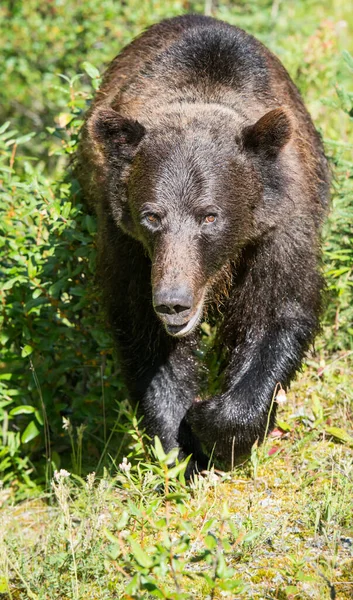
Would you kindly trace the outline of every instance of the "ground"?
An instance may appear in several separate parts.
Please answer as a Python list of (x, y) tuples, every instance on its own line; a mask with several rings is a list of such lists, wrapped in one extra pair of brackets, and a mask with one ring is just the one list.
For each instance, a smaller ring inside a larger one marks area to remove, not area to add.
[(325, 361), (313, 357), (288, 394), (279, 393), (278, 426), (262, 447), (254, 448), (250, 461), (229, 474), (210, 473), (187, 487), (166, 465), (162, 454), (154, 465), (148, 462), (137, 467), (136, 454), (141, 448), (141, 438), (136, 436), (134, 458), (123, 461), (115, 477), (105, 476), (95, 482), (93, 473), (84, 480), (65, 471), (56, 474), (52, 498), (45, 496), (10, 506), (7, 490), (1, 492), (3, 526), (0, 553), (1, 568), (0, 591), (15, 600), (30, 598), (56, 599), (77, 598), (188, 598), (193, 599), (224, 598), (282, 598), (348, 599), (353, 597), (353, 439), (347, 432), (352, 430), (352, 353), (343, 353)]

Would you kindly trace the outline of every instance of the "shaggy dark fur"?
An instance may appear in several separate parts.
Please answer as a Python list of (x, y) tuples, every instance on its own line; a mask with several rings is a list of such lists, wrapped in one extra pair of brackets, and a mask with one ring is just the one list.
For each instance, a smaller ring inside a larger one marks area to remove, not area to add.
[[(328, 203), (329, 173), (321, 142), (297, 90), (280, 62), (258, 41), (240, 29), (207, 17), (189, 15), (160, 22), (130, 44), (111, 64), (86, 119), (79, 151), (78, 174), (86, 198), (99, 218), (99, 274), (112, 330), (132, 403), (138, 404), (147, 434), (159, 436), (166, 451), (180, 446), (180, 457), (193, 453), (190, 470), (207, 466), (206, 451), (230, 464), (234, 455), (246, 454), (256, 440), (263, 440), (268, 420), (272, 428), (276, 410), (269, 416), (271, 401), (277, 382), (286, 387), (295, 374), (318, 327), (322, 282), (320, 274), (320, 227)], [(206, 302), (208, 314), (219, 318), (219, 341), (227, 358), (222, 393), (199, 402), (198, 327)]]

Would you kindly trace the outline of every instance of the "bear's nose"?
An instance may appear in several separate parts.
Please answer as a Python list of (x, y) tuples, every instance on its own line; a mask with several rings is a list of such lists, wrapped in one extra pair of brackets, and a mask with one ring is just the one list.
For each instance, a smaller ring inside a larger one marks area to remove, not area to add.
[(192, 296), (187, 288), (181, 288), (176, 290), (159, 290), (154, 295), (154, 305), (155, 311), (161, 315), (181, 315), (181, 313), (185, 313), (190, 311), (192, 307)]

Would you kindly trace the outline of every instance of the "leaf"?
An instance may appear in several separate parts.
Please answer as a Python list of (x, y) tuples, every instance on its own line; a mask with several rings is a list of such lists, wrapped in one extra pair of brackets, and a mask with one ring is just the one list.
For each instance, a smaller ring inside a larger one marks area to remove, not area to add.
[(83, 222), (87, 229), (90, 234), (93, 235), (95, 232), (96, 234), (97, 227), (96, 220), (93, 216), (89, 215), (85, 215), (84, 221)]
[(135, 559), (140, 565), (141, 566), (148, 569), (152, 567), (153, 565), (153, 561), (150, 557), (136, 541), (130, 537), (128, 537), (131, 547), (131, 551)]
[(228, 591), (232, 591), (236, 590), (239, 593), (246, 590), (245, 589), (244, 581), (231, 578), (232, 579), (225, 579), (217, 583), (221, 590)]
[(5, 576), (1, 576), (0, 579), (0, 594), (7, 594), (9, 590), (7, 582), (7, 578)]
[(10, 125), (10, 121), (7, 121), (1, 125), (0, 130), (0, 135), (3, 134)]
[(35, 421), (31, 421), (27, 426), (23, 433), (22, 434), (21, 439), (22, 443), (27, 443), (39, 435), (40, 431), (38, 429)]
[(322, 405), (320, 400), (317, 394), (313, 393), (312, 396), (312, 409), (316, 420), (320, 421), (324, 418), (324, 413)]
[(60, 279), (51, 285), (49, 289), (49, 294), (55, 297), (57, 297), (64, 286), (66, 282), (64, 279)]
[(353, 447), (353, 437), (344, 430), (340, 428), (327, 426), (326, 428), (325, 426), (325, 432), (340, 441)]
[(259, 537), (260, 533), (260, 531), (253, 531), (248, 533), (244, 536), (243, 541), (245, 543), (250, 543), (252, 542)]
[(125, 528), (128, 522), (130, 517), (129, 513), (125, 510), (124, 510), (121, 515), (120, 519), (119, 520), (116, 524), (116, 528), (119, 530), (121, 530)]
[(346, 50), (345, 49), (342, 53), (344, 60), (350, 69), (353, 71), (353, 56)]
[(13, 377), (13, 373), (1, 373), (0, 376), (0, 380), (10, 381)]
[(205, 545), (209, 550), (213, 550), (217, 545), (217, 541), (216, 537), (212, 534), (208, 534), (205, 538), (204, 541)]
[(4, 291), (7, 290), (12, 289), (12, 288), (16, 282), (25, 282), (26, 280), (27, 279), (21, 276), (17, 276), (15, 277), (10, 279), (6, 281), (1, 285), (1, 289)]
[(299, 589), (295, 586), (292, 585), (288, 586), (285, 589), (286, 594), (292, 595), (293, 594), (297, 594), (299, 593)]
[(37, 288), (33, 290), (32, 297), (33, 299), (37, 299), (42, 293), (42, 289), (41, 288)]
[(203, 577), (207, 583), (208, 585), (211, 589), (215, 588), (216, 584), (215, 582), (209, 574), (203, 572), (198, 574)]
[(100, 77), (100, 74), (97, 68), (93, 65), (87, 61), (86, 61), (82, 63), (82, 67), (87, 74), (88, 74), (91, 79), (95, 79)]
[(105, 536), (111, 544), (119, 544), (119, 539), (106, 528), (104, 526), (103, 531), (103, 532)]
[(181, 502), (185, 501), (188, 497), (187, 494), (180, 492), (173, 492), (166, 495), (165, 496), (165, 500), (172, 501)]
[(19, 144), (25, 143), (27, 142), (36, 135), (35, 132), (31, 132), (16, 139), (16, 143)]
[(166, 460), (166, 456), (159, 438), (155, 435), (154, 442), (154, 446), (153, 450), (156, 457), (159, 462), (162, 463)]
[(43, 425), (44, 424), (41, 412), (39, 410), (35, 410), (35, 413), (34, 413), (37, 420), (40, 425)]
[(218, 557), (218, 562), (216, 571), (217, 577), (221, 578), (221, 579), (225, 578), (232, 577), (233, 573), (234, 573), (233, 569), (228, 567), (226, 563), (225, 558), (223, 554), (219, 554)]
[(292, 428), (291, 427), (289, 424), (283, 421), (277, 420), (277, 424), (279, 429), (280, 429), (284, 432), (290, 432)]
[(111, 560), (116, 560), (121, 553), (121, 549), (119, 545), (117, 544), (110, 544), (107, 549), (107, 554)]
[(66, 553), (67, 552), (59, 552), (49, 556), (48, 559), (49, 564), (59, 569), (63, 566), (68, 557)]
[(168, 474), (169, 479), (173, 479), (177, 477), (180, 473), (185, 471), (187, 464), (186, 460), (182, 462), (169, 469)]
[(31, 354), (32, 354), (33, 350), (34, 350), (32, 346), (28, 345), (26, 345), (22, 348), (21, 355), (24, 359), (25, 358)]
[(31, 414), (35, 413), (36, 409), (32, 406), (28, 405), (22, 405), (12, 409), (9, 413), (12, 416), (16, 416), (20, 414)]
[(229, 553), (234, 549), (227, 538), (223, 538), (221, 541), (223, 548), (223, 549), (225, 553)]
[[(141, 589), (146, 590), (151, 593), (152, 593), (154, 597), (161, 598), (165, 598), (165, 595), (157, 584), (155, 580), (151, 579), (152, 578), (141, 577)], [(177, 597), (179, 599), (179, 593)]]
[(179, 453), (179, 448), (173, 448), (165, 457), (164, 461), (163, 462), (167, 465), (171, 465), (175, 463), (177, 461)]
[(201, 529), (201, 531), (202, 533), (207, 531), (207, 532), (215, 525), (217, 521), (216, 518), (211, 518), (204, 523)]
[(140, 574), (138, 573), (136, 573), (132, 578), (128, 584), (126, 585), (125, 590), (127, 594), (134, 594), (138, 592), (139, 590), (139, 580)]
[(296, 576), (296, 578), (298, 581), (307, 582), (313, 582), (313, 584), (316, 580), (315, 577), (311, 576), (312, 575), (307, 575), (301, 571), (299, 571)]

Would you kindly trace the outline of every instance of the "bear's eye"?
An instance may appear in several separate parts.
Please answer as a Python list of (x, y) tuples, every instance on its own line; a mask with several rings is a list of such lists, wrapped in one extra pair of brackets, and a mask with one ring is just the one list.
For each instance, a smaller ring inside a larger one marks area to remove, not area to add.
[(148, 215), (146, 215), (146, 219), (151, 223), (156, 223), (158, 221), (158, 217), (156, 215), (150, 214)]
[(154, 213), (145, 213), (143, 216), (143, 221), (148, 225), (154, 228), (158, 227), (160, 224), (161, 219), (160, 219), (159, 215), (158, 215)]
[(217, 217), (213, 214), (208, 214), (210, 215), (205, 216), (203, 222), (206, 224), (211, 224), (215, 222)]

